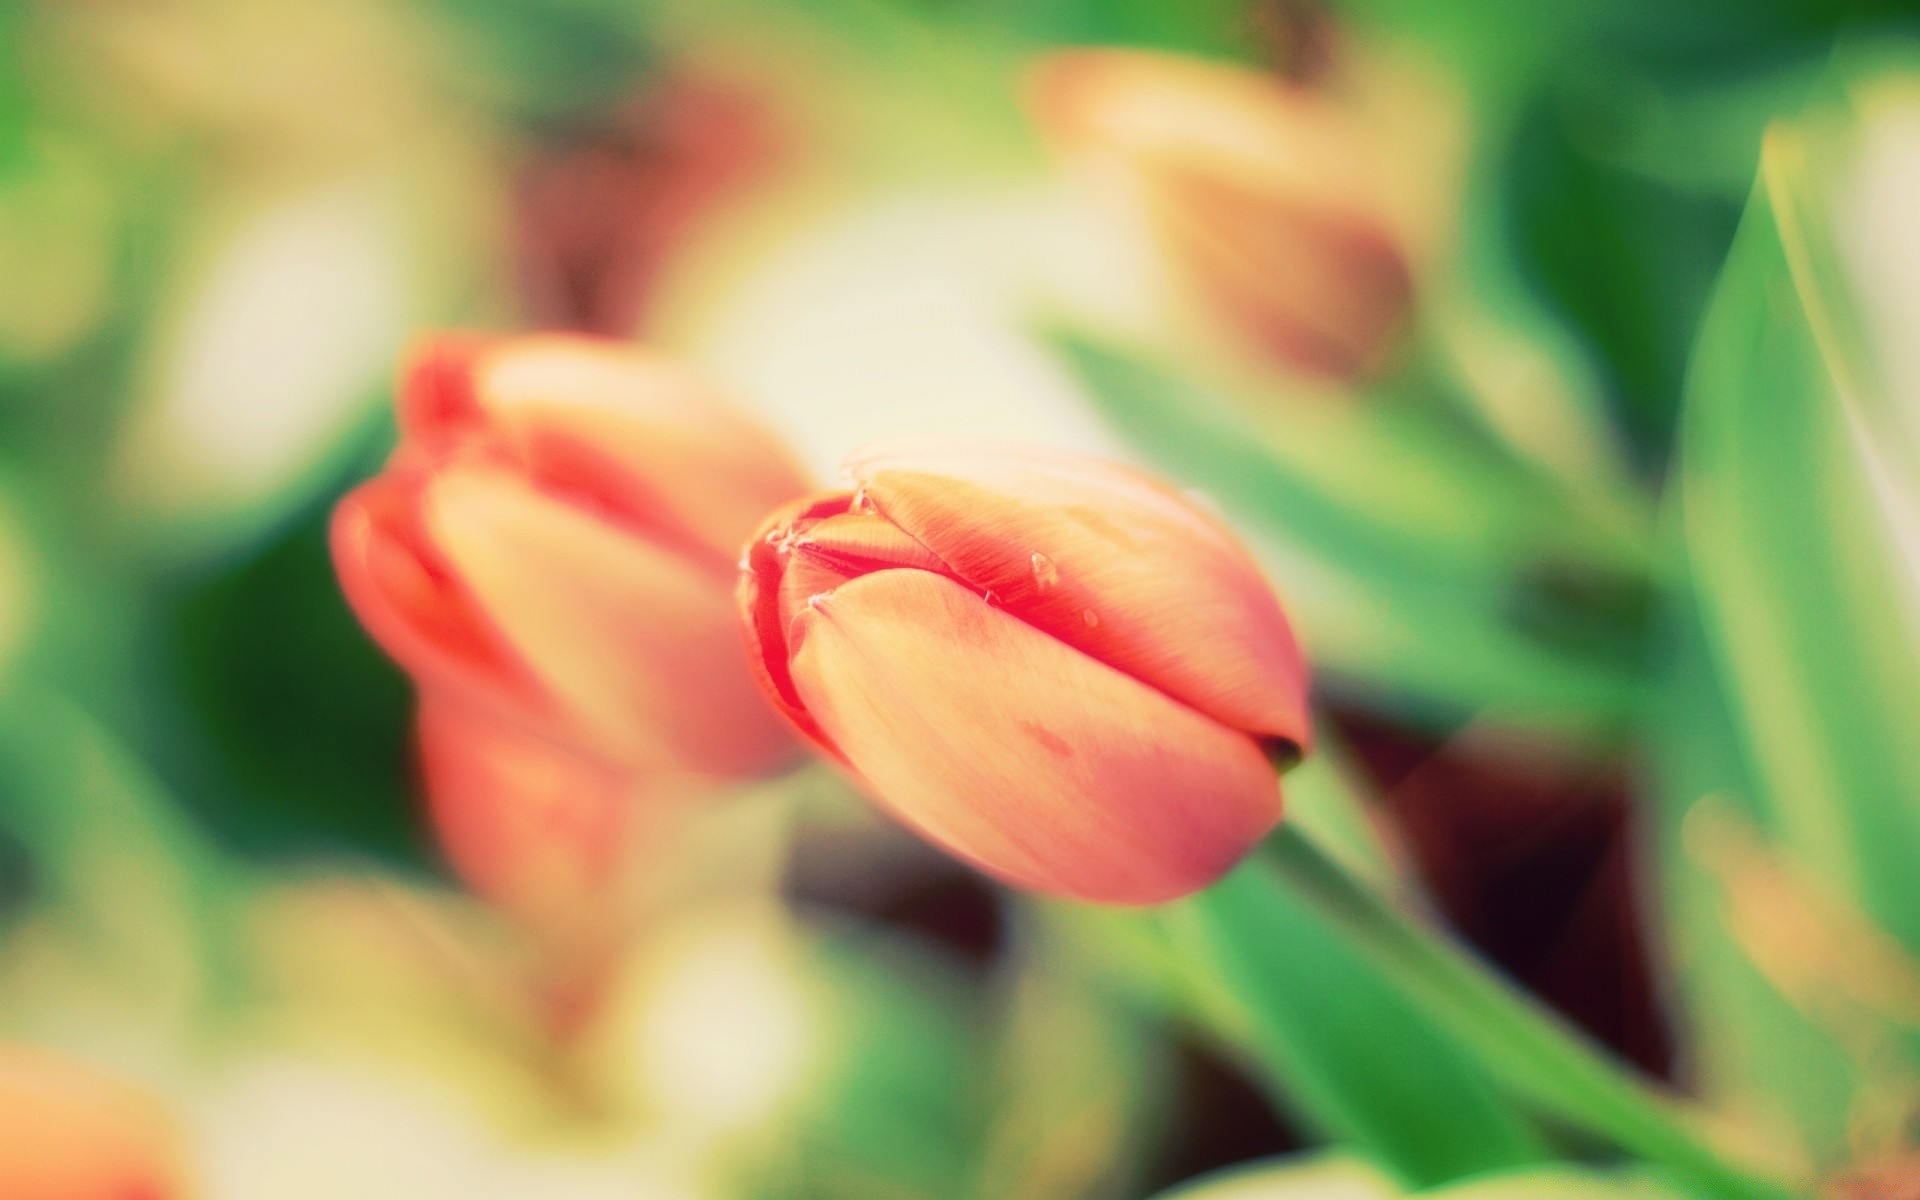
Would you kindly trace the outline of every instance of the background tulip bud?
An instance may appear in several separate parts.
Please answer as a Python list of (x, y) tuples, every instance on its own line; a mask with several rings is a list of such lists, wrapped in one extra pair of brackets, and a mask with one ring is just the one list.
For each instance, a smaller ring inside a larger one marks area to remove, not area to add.
[(1337, 378), (1357, 376), (1379, 365), (1407, 314), (1411, 286), (1406, 250), (1384, 208), (1389, 186), (1364, 129), (1329, 99), (1307, 88), (1246, 69), (1180, 55), (1132, 50), (1083, 49), (1058, 53), (1044, 60), (1035, 72), (1031, 98), (1038, 123), (1069, 158), (1100, 165), (1102, 178), (1125, 180), (1175, 273), (1203, 303), (1257, 350), (1300, 371)]
[(460, 878), (480, 896), (546, 930), (576, 930), (593, 923), (593, 915), (619, 886), (630, 849), (664, 818), (644, 805), (644, 787), (632, 776), (473, 704), (430, 693), (422, 695), (417, 725), (420, 767), (432, 820), (446, 858)]
[(0, 1045), (0, 1195), (10, 1200), (181, 1200), (187, 1195), (178, 1133), (161, 1103), (140, 1090), (79, 1061), (21, 1045)]
[(1221, 875), (1278, 820), (1281, 802), (1270, 759), (1295, 757), (1309, 741), (1305, 666), (1277, 601), (1255, 566), (1228, 532), (1170, 489), (1120, 466), (1043, 450), (980, 444), (882, 447), (853, 456), (846, 466), (858, 489), (799, 501), (773, 516), (750, 546), (741, 584), (742, 613), (767, 692), (803, 733), (862, 778), (886, 807), (938, 844), (1019, 886), (1112, 903), (1154, 903), (1193, 891)]
[(373, 636), (413, 677), (422, 694), (422, 761), (432, 812), (454, 865), (477, 891), (536, 915), (579, 908), (634, 824), (629, 809), (643, 779), (752, 777), (776, 767), (792, 753), (792, 740), (761, 702), (734, 628), (731, 594), (737, 546), (763, 512), (803, 491), (802, 475), (771, 436), (726, 405), (701, 380), (656, 355), (584, 337), (550, 335), (497, 341), (444, 336), (417, 349), (400, 385), (401, 444), (387, 470), (340, 502), (332, 528), (336, 563), (347, 599)]

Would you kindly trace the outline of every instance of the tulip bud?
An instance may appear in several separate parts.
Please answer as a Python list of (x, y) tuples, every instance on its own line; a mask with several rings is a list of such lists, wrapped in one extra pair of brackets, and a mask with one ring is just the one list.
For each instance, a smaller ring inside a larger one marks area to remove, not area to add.
[(801, 500), (774, 515), (749, 547), (741, 585), (742, 614), (764, 688), (800, 731), (864, 781), (880, 802), (935, 843), (1018, 886), (1111, 903), (1151, 904), (1196, 890), (1228, 870), (1280, 817), (1280, 795), (1270, 759), (1293, 759), (1309, 742), (1305, 666), (1275, 596), (1233, 536), (1175, 492), (1124, 467), (1038, 449), (981, 444), (898, 445), (861, 452), (846, 465), (858, 489)]
[(457, 875), (479, 896), (545, 930), (577, 930), (594, 923), (593, 914), (620, 888), (622, 870), (643, 830), (649, 832), (663, 814), (646, 811), (641, 783), (625, 772), (482, 708), (435, 693), (422, 694), (417, 723), (420, 769), (430, 815), (444, 854)]
[(10, 1200), (177, 1200), (187, 1195), (178, 1134), (161, 1102), (138, 1089), (76, 1060), (20, 1045), (0, 1045), (0, 1195)]
[(1104, 178), (1126, 181), (1176, 277), (1253, 349), (1303, 372), (1337, 379), (1359, 376), (1380, 365), (1407, 313), (1411, 288), (1407, 254), (1385, 210), (1390, 189), (1363, 129), (1331, 101), (1310, 89), (1239, 67), (1171, 54), (1132, 50), (1081, 49), (1051, 55), (1035, 72), (1032, 96), (1036, 120), (1071, 160), (1108, 169)]
[(770, 435), (725, 405), (696, 377), (656, 355), (585, 337), (546, 335), (494, 341), (442, 337), (420, 347), (402, 378), (400, 402), (401, 443), (386, 471), (345, 498), (334, 513), (333, 551), (346, 598), (375, 639), (412, 675), (422, 696), (421, 751), (431, 810), (456, 870), (479, 892), (540, 913), (578, 907), (633, 823), (629, 808), (644, 779), (752, 777), (777, 767), (793, 752), (791, 739), (761, 701), (734, 627), (731, 597), (736, 547), (765, 511), (803, 491), (802, 475)]

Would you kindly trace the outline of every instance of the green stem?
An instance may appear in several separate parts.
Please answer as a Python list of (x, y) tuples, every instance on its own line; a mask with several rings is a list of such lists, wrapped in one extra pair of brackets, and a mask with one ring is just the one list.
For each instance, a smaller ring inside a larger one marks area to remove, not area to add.
[(1676, 1103), (1633, 1074), (1587, 1038), (1492, 973), (1473, 956), (1432, 929), (1419, 924), (1319, 848), (1306, 833), (1285, 824), (1262, 849), (1266, 862), (1392, 979), (1412, 1001), (1463, 1044), (1494, 1077), (1545, 1112), (1597, 1135), (1714, 1193), (1739, 1200), (1787, 1200), (1792, 1191), (1733, 1169), (1687, 1130), (1686, 1116)]

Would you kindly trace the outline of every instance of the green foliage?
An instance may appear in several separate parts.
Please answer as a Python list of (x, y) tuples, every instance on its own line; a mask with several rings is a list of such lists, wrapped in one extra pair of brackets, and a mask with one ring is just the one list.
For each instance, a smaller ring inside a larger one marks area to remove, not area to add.
[(1892, 399), (1868, 394), (1888, 385), (1854, 357), (1863, 340), (1846, 298), (1833, 290), (1838, 267), (1830, 235), (1818, 225), (1816, 188), (1836, 181), (1812, 173), (1813, 132), (1783, 130), (1773, 136), (1758, 189), (1701, 336), (1691, 379), (1682, 496), (1686, 540), (1709, 638), (1758, 777), (1763, 824), (1800, 859), (1911, 946), (1920, 947), (1920, 909), (1911, 886), (1910, 865), (1920, 851), (1920, 810), (1888, 799), (1920, 794), (1920, 763), (1912, 754), (1905, 715), (1920, 710), (1920, 680), (1905, 668), (1916, 648), (1908, 566), (1896, 541), (1896, 496), (1876, 494), (1877, 447), (1861, 444), (1861, 423)]
[(234, 904), (244, 891), (243, 879), (178, 812), (157, 785), (110, 735), (68, 701), (44, 691), (19, 689), (0, 703), (0, 825), (15, 850), (5, 868), (23, 875), (6, 883), (19, 905), (15, 935), (40, 925), (60, 932), (54, 944), (70, 956), (59, 970), (14, 968), (0, 1019), (10, 1037), (32, 1030), (69, 1005), (108, 1005), (120, 1020), (174, 1037), (195, 1035), (226, 1013), (244, 980), (234, 949)]
[(1911, 715), (1920, 709), (1912, 550), (1901, 542), (1914, 460), (1907, 433), (1889, 418), (1898, 408), (1896, 365), (1876, 355), (1857, 278), (1843, 252), (1838, 215), (1872, 121), (1886, 112), (1868, 105), (1828, 109), (1770, 132), (1759, 180), (1702, 330), (1689, 381), (1677, 512), (1694, 591), (1678, 601), (1679, 644), (1666, 712), (1666, 845), (1683, 961), (1709, 1081), (1729, 1104), (1756, 1110), (1794, 1136), (1794, 1152), (1818, 1167), (1836, 1166), (1866, 1142), (1895, 1145), (1913, 1109), (1909, 1082), (1920, 1065), (1913, 954), (1920, 945), (1920, 909), (1910, 880), (1920, 841), (1920, 768), (1911, 752)]
[(973, 1195), (973, 1172), (983, 1127), (985, 1012), (950, 965), (912, 941), (850, 926), (824, 926), (805, 936), (807, 993), (821, 1028), (821, 1046), (805, 1096), (799, 1098), (793, 1141), (769, 1157), (767, 1195), (838, 1200), (956, 1200)]
[(1227, 1007), (1226, 1024), (1237, 1029), (1288, 1105), (1329, 1136), (1370, 1156), (1411, 1187), (1428, 1187), (1492, 1169), (1545, 1160), (1547, 1148), (1469, 1059), (1309, 905), (1255, 860), (1168, 915), (1181, 949), (1201, 974), (1202, 1001)]
[(456, 61), (450, 64), (449, 81), (455, 88), (479, 90), (481, 96), (522, 119), (567, 124), (624, 104), (636, 83), (658, 65), (650, 34), (634, 5), (604, 0), (418, 0), (448, 27)]
[(278, 534), (237, 559), (194, 570), (168, 591), (155, 632), (166, 655), (160, 682), (180, 704), (164, 719), (165, 759), (192, 787), (195, 813), (239, 848), (255, 853), (283, 854), (327, 847), (367, 850), (404, 862), (419, 860), (419, 820), (414, 814), (407, 726), (412, 703), (409, 685), (353, 619), (335, 581), (325, 532), (331, 504), (313, 504)]

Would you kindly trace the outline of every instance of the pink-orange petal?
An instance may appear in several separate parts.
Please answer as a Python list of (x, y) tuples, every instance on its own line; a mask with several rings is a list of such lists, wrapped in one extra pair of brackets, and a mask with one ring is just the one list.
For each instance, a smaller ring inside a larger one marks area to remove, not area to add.
[(475, 391), (474, 372), (479, 361), (499, 339), (488, 335), (445, 330), (420, 336), (408, 349), (402, 361), (397, 388), (397, 417), (403, 439), (423, 447), (442, 448), (472, 433), (485, 422)]
[(851, 509), (852, 493), (839, 491), (820, 493), (797, 500), (772, 511), (746, 543), (739, 564), (734, 601), (749, 663), (767, 701), (807, 741), (830, 757), (841, 758), (836, 747), (808, 713), (793, 686), (788, 663), (788, 619), (783, 615), (781, 602), (790, 561), (790, 545), (799, 532)]
[(342, 591), (355, 615), (377, 644), (421, 686), (466, 694), (475, 701), (532, 715), (545, 705), (537, 684), (502, 641), (422, 528), (419, 507), (424, 476), (411, 472), (387, 473), (353, 490), (336, 505), (329, 528), (331, 552)]
[(624, 867), (651, 817), (641, 799), (641, 784), (632, 774), (522, 726), (494, 712), (429, 690), (422, 695), (416, 727), (421, 774), (429, 813), (444, 854), (460, 880), (481, 897), (537, 927), (554, 930), (584, 927), (606, 917)]
[(502, 341), (475, 361), (473, 388), (493, 437), (517, 449), (531, 478), (548, 491), (571, 494), (609, 519), (685, 549), (697, 547), (723, 571), (732, 563), (741, 542), (768, 511), (809, 490), (804, 474), (777, 438), (741, 412), (711, 382), (662, 354), (620, 342), (576, 335), (544, 334)]
[(864, 575), (820, 599), (794, 622), (792, 677), (803, 703), (883, 804), (931, 840), (1018, 886), (1108, 903), (1148, 904), (1190, 893), (1222, 875), (1279, 819), (1279, 785), (1256, 742), (1052, 638), (945, 577), (906, 568)]
[(774, 768), (790, 754), (791, 744), (760, 696), (741, 649), (726, 584), (667, 550), (535, 490), (509, 472), (456, 466), (437, 473), (424, 496), (425, 525), (482, 610), (565, 709), (582, 746), (628, 763), (716, 776), (752, 776)]
[(0, 1195), (10, 1200), (185, 1200), (190, 1193), (180, 1130), (160, 1099), (85, 1062), (24, 1045), (0, 1043)]
[(858, 453), (846, 465), (871, 505), (950, 567), (958, 578), (1033, 626), (1214, 719), (1266, 741), (1303, 749), (1310, 743), (1306, 665), (1272, 587), (1233, 536), (1184, 497), (1145, 475), (1114, 464), (1049, 450), (985, 443), (887, 444)]

